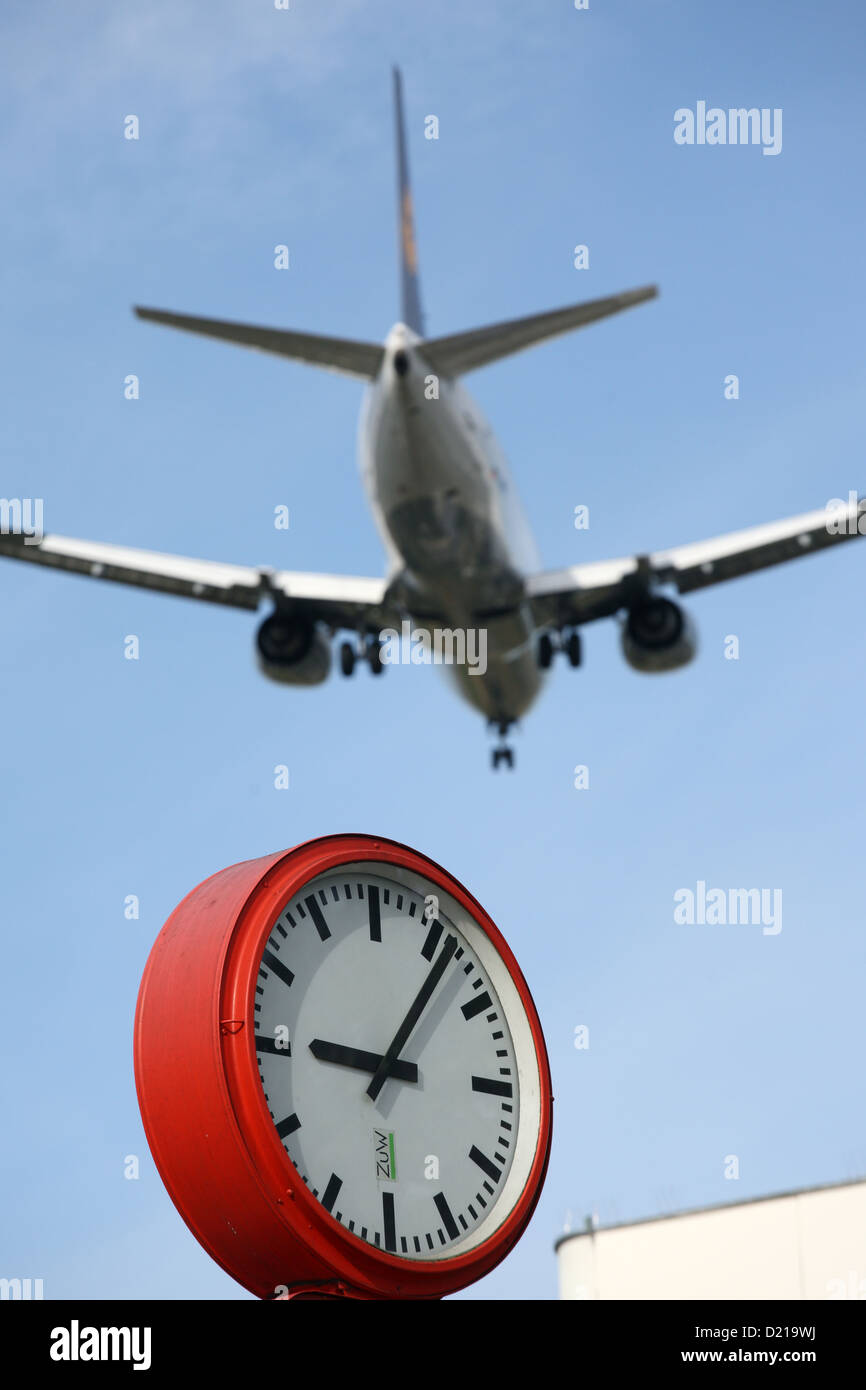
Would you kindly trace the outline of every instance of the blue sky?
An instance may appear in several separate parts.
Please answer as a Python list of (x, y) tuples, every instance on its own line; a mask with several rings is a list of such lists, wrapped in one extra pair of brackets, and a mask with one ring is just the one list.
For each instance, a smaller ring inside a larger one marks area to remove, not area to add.
[[(378, 340), (398, 316), (390, 63), (403, 64), (427, 331), (438, 334), (658, 281), (660, 300), (469, 378), (509, 458), (547, 567), (659, 548), (804, 511), (863, 487), (862, 14), (853, 3), (600, 3), (402, 5), (293, 1), (289, 13), (237, 1), (33, 7), (19, 1), (4, 8), (2, 354), (4, 495), (44, 497), (47, 531), (243, 563), (378, 575), (383, 555), (356, 476), (358, 385), (346, 379), (137, 323), (132, 302)], [(623, 664), (613, 623), (586, 629), (584, 670), (559, 670), (517, 736), (518, 771), (492, 777), (483, 726), (431, 669), (399, 668), (298, 693), (267, 684), (254, 670), (252, 617), (0, 562), (4, 911), (1, 1274), (44, 1278), (46, 1297), (246, 1297), (195, 1244), (166, 1196), (145, 1145), (132, 1081), (131, 1026), (138, 983), (153, 938), (184, 892), (216, 868), (340, 829), (375, 831), (417, 846), (456, 873), (492, 913), (525, 970), (547, 1034), (556, 1096), (553, 1156), (544, 1196), (522, 1244), (470, 1297), (554, 1298), (553, 1238), (594, 1210), (603, 1224), (866, 1174), (866, 1141), (858, 1095), (862, 1044), (863, 554), (855, 546), (697, 595), (689, 604), (703, 640), (698, 662), (669, 678), (641, 678)], [(783, 108), (783, 151), (675, 146), (673, 111), (696, 103)], [(677, 926), (672, 894), (703, 879), (713, 886), (782, 888), (784, 928)], [(291, 271), (273, 270), (275, 244), (290, 245)], [(273, 790), (274, 764), (289, 764), (291, 789)], [(141, 400), (123, 400), (123, 377), (140, 375)], [(590, 245), (590, 270), (573, 269), (572, 247)], [(126, 114), (140, 116), (141, 140), (122, 139)], [(574, 531), (574, 505), (590, 506), (590, 530)], [(723, 378), (740, 375), (740, 400), (724, 400)], [(123, 1179), (125, 1155), (141, 1157), (139, 1181)], [(272, 528), (278, 503), (291, 508), (290, 531)], [(573, 789), (576, 763), (590, 766), (590, 789)], [(141, 660), (123, 660), (128, 633), (140, 637)], [(440, 140), (422, 138), (427, 114), (440, 117)], [(141, 897), (140, 920), (123, 918), (128, 893)], [(727, 635), (739, 637), (740, 660), (723, 659)], [(589, 1050), (572, 1046), (578, 1024), (590, 1028)]]

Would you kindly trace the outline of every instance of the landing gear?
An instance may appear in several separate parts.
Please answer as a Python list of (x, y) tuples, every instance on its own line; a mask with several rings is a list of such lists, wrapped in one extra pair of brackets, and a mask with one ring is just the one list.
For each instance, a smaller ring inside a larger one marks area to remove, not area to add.
[(490, 722), (496, 726), (500, 741), (498, 745), (491, 750), (491, 764), (493, 771), (497, 770), (502, 763), (510, 769), (514, 769), (515, 761), (514, 750), (505, 741), (512, 721), (503, 720)]
[(545, 631), (539, 636), (537, 651), (537, 664), (541, 670), (549, 669), (557, 651), (564, 652), (570, 666), (576, 668), (581, 664), (582, 656), (582, 647), (580, 634), (574, 629), (555, 635)]
[(381, 676), (383, 669), (382, 654), (382, 644), (375, 635), (359, 636), (358, 641), (354, 644), (350, 641), (343, 641), (340, 645), (339, 654), (340, 668), (343, 675), (348, 678), (353, 674), (358, 661), (367, 661), (372, 674)]
[(580, 635), (576, 630), (572, 630), (567, 636), (564, 643), (563, 648), (566, 654), (569, 664), (572, 668), (576, 668), (580, 666), (582, 658), (582, 644)]

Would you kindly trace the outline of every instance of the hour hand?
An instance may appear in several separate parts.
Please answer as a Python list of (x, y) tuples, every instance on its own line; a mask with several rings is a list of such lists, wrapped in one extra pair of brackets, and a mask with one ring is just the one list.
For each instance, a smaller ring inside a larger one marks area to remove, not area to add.
[[(309, 1045), (312, 1053), (319, 1060), (331, 1062), (371, 1074), (376, 1072), (383, 1060), (383, 1055), (318, 1039), (314, 1039)], [(414, 1083), (418, 1083), (418, 1068), (416, 1064), (400, 1060), (389, 1063), (389, 1075), (395, 1079)]]

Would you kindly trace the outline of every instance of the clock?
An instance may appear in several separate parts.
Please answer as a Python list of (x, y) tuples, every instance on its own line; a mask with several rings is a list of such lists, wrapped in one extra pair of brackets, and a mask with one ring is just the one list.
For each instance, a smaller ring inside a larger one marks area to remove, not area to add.
[(429, 858), (382, 836), (334, 835), (224, 870), (199, 885), (172, 914), (153, 947), (141, 984), (135, 1029), (135, 1068), (140, 1107), (151, 1151), (170, 1196), (199, 1241), (235, 1279), (261, 1297), (439, 1298), (486, 1274), (510, 1251), (524, 1230), (541, 1192), (551, 1139), (552, 1097), (543, 1033), (529, 992), (507, 944), (484, 910), (458, 881)]

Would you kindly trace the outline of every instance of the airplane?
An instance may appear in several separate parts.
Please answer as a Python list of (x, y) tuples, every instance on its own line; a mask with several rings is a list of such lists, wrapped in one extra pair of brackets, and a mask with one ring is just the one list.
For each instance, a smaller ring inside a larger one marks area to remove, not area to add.
[(492, 750), (492, 767), (515, 765), (508, 731), (532, 707), (558, 652), (574, 668), (581, 663), (580, 627), (604, 617), (620, 616), (622, 653), (631, 667), (643, 673), (669, 672), (690, 662), (698, 650), (694, 626), (682, 606), (661, 590), (671, 586), (679, 596), (860, 536), (866, 502), (852, 497), (830, 526), (826, 509), (664, 551), (543, 571), (504, 457), (482, 413), (462, 385), (462, 376), (537, 344), (651, 300), (658, 294), (653, 285), (531, 316), (429, 339), (424, 332), (400, 70), (393, 68), (402, 316), (381, 344), (135, 307), (138, 318), (307, 363), (363, 380), (367, 384), (359, 425), (359, 460), (363, 486), (387, 555), (386, 574), (379, 578), (285, 571), (207, 561), (50, 535), (25, 538), (3, 527), (0, 554), (89, 576), (246, 610), (272, 605), (254, 637), (259, 668), (266, 677), (290, 686), (315, 686), (328, 678), (336, 634), (353, 634), (339, 644), (340, 669), (348, 677), (362, 660), (376, 676), (383, 671), (382, 634), (418, 622), (446, 632), (480, 630), (486, 634), (486, 670), (471, 670), (467, 662), (444, 666), (462, 697), (482, 713), (500, 740)]

